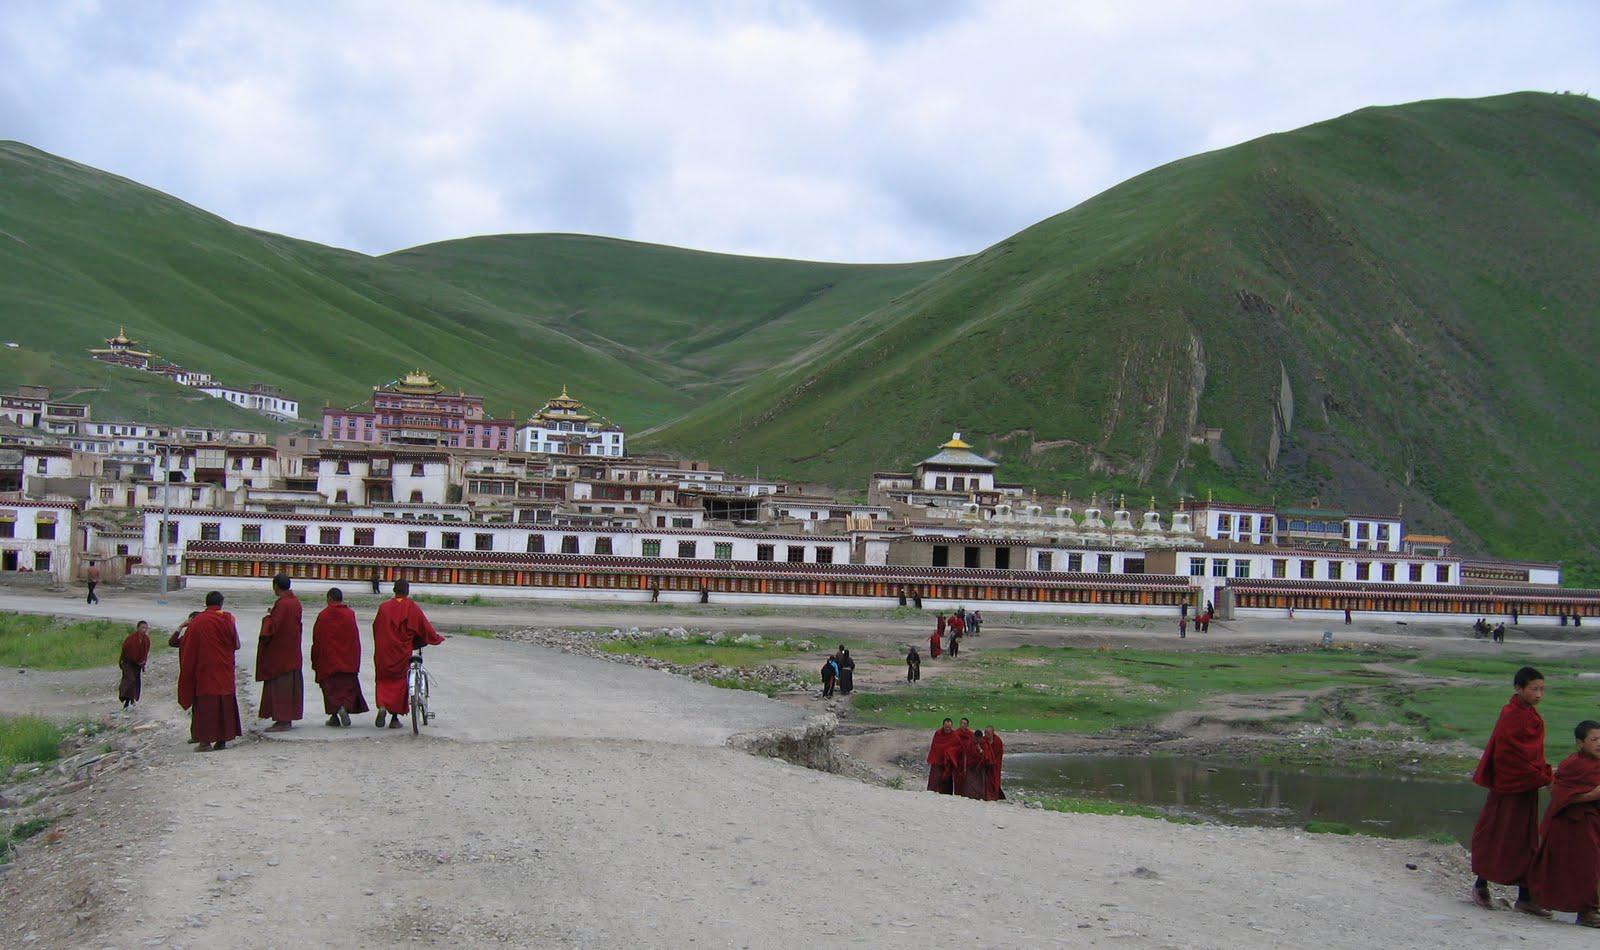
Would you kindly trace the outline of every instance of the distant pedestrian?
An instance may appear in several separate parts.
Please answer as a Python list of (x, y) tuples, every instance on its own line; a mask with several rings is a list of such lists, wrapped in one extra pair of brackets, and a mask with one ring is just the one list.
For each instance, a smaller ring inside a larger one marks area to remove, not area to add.
[(848, 650), (841, 643), (837, 657), (839, 669), (839, 686), (841, 695), (849, 695), (853, 690), (853, 674), (855, 663)]
[(1185, 602), (1180, 605), (1180, 619), (1183, 620), (1188, 618), (1189, 604)]
[(1352, 625), (1352, 610), (1348, 606), (1344, 608), (1344, 625)]
[(145, 667), (151, 646), (147, 622), (141, 620), (122, 643), (119, 664), (122, 673), (118, 694), (124, 710), (138, 702), (142, 692), (142, 673)]
[(652, 603), (659, 602), (660, 592), (660, 588), (659, 583), (652, 582), (650, 589), (650, 599)]
[(374, 568), (371, 574), (370, 583), (371, 581), (371, 592), (375, 595), (381, 594), (380, 572), (378, 568)]
[(1186, 638), (1187, 634), (1187, 618), (1181, 616), (1179, 626), (1180, 634), (1180, 638)]
[(923, 607), (922, 598), (919, 590), (914, 590), (912, 593), (912, 599), (913, 605), (917, 610), (921, 610)]
[(975, 637), (979, 636), (983, 619), (980, 611), (974, 610), (967, 619), (967, 626), (971, 635)]
[(907, 669), (907, 682), (916, 682), (920, 680), (920, 669), (921, 657), (915, 645), (910, 646), (906, 657)]
[(929, 643), (930, 655), (932, 659), (938, 659), (942, 653), (942, 642), (941, 631), (936, 631), (929, 636)]
[(98, 604), (99, 600), (96, 589), (101, 579), (101, 570), (96, 562), (91, 561), (85, 573), (87, 588), (86, 603), (90, 605)]
[(962, 636), (960, 632), (952, 627), (952, 632), (949, 639), (947, 653), (951, 659), (957, 658), (959, 651)]
[(702, 585), (699, 592), (699, 603), (706, 604), (709, 602), (709, 591), (707, 586)]
[(836, 657), (830, 655), (822, 666), (821, 675), (823, 685), (822, 698), (828, 698), (833, 695), (839, 672), (839, 667)]
[(906, 589), (903, 587), (899, 589), (898, 600), (898, 606), (903, 608), (903, 607), (907, 606), (907, 596)]
[(1512, 625), (1519, 625), (1520, 610), (1516, 607), (1513, 607), (1510, 612), (1511, 616)]

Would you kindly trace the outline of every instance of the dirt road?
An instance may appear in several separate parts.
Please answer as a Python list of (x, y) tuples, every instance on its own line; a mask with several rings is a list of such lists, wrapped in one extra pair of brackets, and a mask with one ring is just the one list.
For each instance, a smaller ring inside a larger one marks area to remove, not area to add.
[(663, 674), (522, 645), (457, 636), (427, 657), (437, 677), (442, 719), (421, 738), (360, 723), (347, 733), (326, 729), (316, 717), (290, 736), (250, 740), (220, 754), (188, 753), (168, 678), (151, 683), (143, 715), (172, 724), (149, 766), (97, 781), (51, 841), (36, 838), (0, 882), (0, 930), (8, 946), (227, 947), (447, 945), (830, 946), (1482, 946), (1531, 938), (1555, 947), (1593, 944), (1587, 931), (1469, 907), (1457, 850), (1434, 845), (1046, 812), (876, 787), (735, 751), (722, 744), (734, 733), (795, 722), (804, 713), (749, 693), (719, 690)]

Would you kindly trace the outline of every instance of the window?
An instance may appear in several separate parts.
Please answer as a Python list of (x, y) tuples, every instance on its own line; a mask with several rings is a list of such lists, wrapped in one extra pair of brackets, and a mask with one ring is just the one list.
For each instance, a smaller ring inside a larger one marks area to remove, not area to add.
[(609, 535), (595, 538), (594, 549), (595, 555), (604, 555), (608, 556), (613, 554), (612, 539)]
[(336, 474), (347, 475), (351, 472), (348, 460), (339, 460), (336, 469)]
[(561, 553), (566, 554), (576, 554), (580, 553), (580, 544), (579, 537), (574, 535), (566, 535), (562, 537), (561, 546)]
[(718, 560), (732, 560), (732, 550), (733, 546), (731, 542), (714, 542), (714, 558)]
[(1067, 571), (1075, 573), (1082, 572), (1083, 568), (1083, 555), (1076, 553), (1072, 553), (1068, 555)]
[(1343, 574), (1344, 562), (1340, 561), (1330, 561), (1328, 564), (1328, 579), (1333, 580), (1343, 580)]
[(1213, 558), (1211, 564), (1211, 577), (1226, 578), (1230, 562), (1224, 558)]
[(348, 490), (341, 489), (337, 491), (334, 500), (336, 504), (349, 504)]
[(36, 539), (54, 539), (56, 536), (56, 524), (52, 521), (41, 521), (36, 521), (35, 534)]
[(1450, 565), (1446, 564), (1436, 564), (1435, 571), (1436, 582), (1442, 584), (1446, 584), (1450, 583), (1451, 573)]
[(1364, 540), (1368, 538), (1369, 534), (1369, 526), (1364, 523), (1357, 523), (1355, 527), (1355, 537), (1360, 540)]
[(1189, 576), (1197, 577), (1204, 576), (1205, 570), (1205, 558), (1190, 558), (1189, 563), (1188, 572)]
[(1299, 565), (1299, 575), (1301, 579), (1314, 579), (1314, 574), (1315, 562), (1308, 559), (1302, 559)]
[(964, 546), (963, 567), (971, 569), (975, 569), (981, 567), (981, 549), (974, 546)]
[(1113, 559), (1111, 555), (1107, 554), (1098, 555), (1098, 561), (1097, 570), (1101, 573), (1111, 573), (1113, 568)]
[(1385, 524), (1381, 524), (1376, 527), (1376, 540), (1385, 541), (1389, 539), (1389, 526)]
[(476, 551), (493, 551), (493, 537), (492, 533), (480, 532), (475, 534), (474, 541)]
[(994, 564), (996, 570), (1008, 570), (1010, 567), (1010, 548), (998, 547), (995, 549)]
[(427, 532), (423, 531), (409, 531), (407, 537), (407, 546), (411, 548), (422, 548), (426, 547)]
[(34, 570), (37, 572), (49, 572), (51, 568), (51, 553), (42, 551), (35, 553), (34, 562)]
[(526, 545), (526, 551), (529, 553), (541, 553), (545, 552), (544, 535), (537, 533), (530, 533), (527, 538)]
[(642, 542), (642, 557), (660, 557), (661, 551), (661, 541), (658, 539), (647, 539)]
[(460, 548), (460, 532), (443, 532), (441, 538), (441, 547), (447, 550), (456, 550)]
[(815, 549), (815, 562), (821, 564), (829, 564), (833, 563), (833, 551), (832, 547), (820, 546)]
[(306, 544), (306, 527), (302, 525), (285, 525), (285, 543), (290, 544)]
[(1364, 561), (1356, 563), (1356, 579), (1359, 581), (1365, 581), (1370, 579), (1370, 563)]
[(696, 542), (692, 541), (679, 541), (677, 548), (677, 556), (680, 558), (687, 558), (691, 559), (696, 557)]
[(1392, 582), (1395, 578), (1395, 565), (1391, 563), (1385, 563), (1381, 565), (1382, 580), (1386, 582)]
[(371, 528), (358, 528), (353, 530), (353, 544), (357, 546), (375, 546), (375, 529)]
[(951, 482), (951, 488), (955, 491), (963, 491), (966, 487), (966, 480), (962, 477), (952, 477)]
[(1232, 515), (1225, 513), (1221, 513), (1218, 517), (1218, 530), (1225, 533), (1232, 531)]
[(419, 463), (413, 463), (411, 466), (411, 477), (424, 477), (425, 473), (423, 464)]
[(116, 544), (116, 554), (120, 556), (127, 556), (130, 552), (130, 546), (126, 544)]
[(685, 517), (674, 517), (672, 520), (672, 527), (677, 528), (693, 528), (693, 519)]
[(805, 558), (805, 547), (802, 545), (789, 545), (786, 552), (787, 561), (791, 563), (803, 563)]
[(947, 489), (947, 479), (943, 476), (938, 476), (935, 478), (934, 489), (938, 491), (942, 491)]
[(1284, 559), (1273, 559), (1271, 565), (1272, 577), (1276, 579), (1282, 579), (1287, 577), (1287, 561)]
[(656, 518), (656, 526), (664, 528), (666, 527), (666, 516), (662, 515), (658, 515)]
[(319, 543), (323, 545), (337, 545), (341, 543), (341, 539), (342, 529), (338, 527), (323, 527), (319, 529)]
[(945, 545), (934, 545), (932, 549), (932, 567), (947, 567), (949, 562), (949, 548)]
[(1036, 558), (1036, 569), (1039, 571), (1048, 571), (1052, 570), (1052, 554), (1049, 552), (1038, 552)]
[(220, 541), (220, 523), (216, 522), (203, 522), (200, 527), (200, 539), (204, 541)]
[(1411, 564), (1409, 567), (1409, 573), (1410, 581), (1414, 583), (1418, 583), (1422, 582), (1423, 572), (1423, 566), (1420, 564)]
[(770, 544), (758, 544), (756, 557), (757, 561), (774, 561), (774, 546)]
[(1250, 578), (1250, 561), (1246, 559), (1236, 559), (1234, 562), (1234, 576), (1238, 578)]
[(419, 490), (411, 490), (409, 498), (410, 503), (419, 504), (423, 502), (423, 493)]
[(13, 520), (0, 520), (0, 538), (10, 538), (15, 537), (15, 524)]

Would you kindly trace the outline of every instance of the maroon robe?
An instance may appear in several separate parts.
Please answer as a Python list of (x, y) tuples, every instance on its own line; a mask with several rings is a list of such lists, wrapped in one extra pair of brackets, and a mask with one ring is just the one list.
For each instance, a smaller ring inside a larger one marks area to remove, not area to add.
[(361, 659), (358, 625), (353, 610), (341, 602), (324, 607), (314, 622), (310, 660), (316, 681), (323, 693), (325, 712), (330, 715), (342, 708), (349, 714), (365, 713), (369, 708), (363, 695), (358, 677)]
[(1538, 790), (1551, 783), (1552, 771), (1544, 756), (1545, 727), (1536, 709), (1514, 694), (1501, 712), (1472, 780), (1489, 790), (1470, 842), (1472, 873), (1494, 883), (1513, 885), (1522, 884), (1539, 844), (1538, 827)]
[(1574, 802), (1574, 798), (1600, 787), (1600, 760), (1575, 752), (1561, 763), (1555, 773), (1550, 802), (1540, 829), (1543, 841), (1527, 874), (1527, 881), (1533, 900), (1546, 909), (1582, 913), (1600, 911), (1600, 801)]
[(304, 717), (303, 689), (302, 620), (302, 604), (290, 590), (280, 594), (262, 621), (256, 661), (256, 680), (263, 683), (259, 718), (283, 722), (296, 721)]
[(409, 713), (409, 698), (407, 694), (407, 676), (411, 651), (418, 646), (440, 644), (444, 640), (434, 629), (421, 608), (408, 598), (396, 596), (380, 605), (373, 622), (375, 697), (378, 707), (393, 714), (404, 715)]
[[(942, 653), (941, 632), (936, 632), (930, 636), (929, 643), (930, 656), (935, 659), (939, 658)], [(941, 631), (943, 626), (941, 622)]]
[(954, 790), (953, 785), (955, 758), (956, 733), (954, 729), (947, 730), (941, 727), (932, 738), (926, 760), (929, 767), (927, 790), (943, 794), (952, 794)]
[(982, 800), (986, 783), (984, 772), (984, 754), (976, 735), (969, 727), (956, 729), (954, 785), (955, 795)]
[(1004, 744), (998, 734), (991, 736), (986, 735), (984, 744), (986, 760), (986, 776), (987, 780), (984, 798), (989, 801), (1005, 800), (1005, 796), (1001, 786)]
[(233, 615), (217, 607), (209, 606), (193, 618), (180, 644), (179, 663), (178, 700), (181, 707), (191, 711), (191, 739), (198, 743), (226, 742), (242, 735), (242, 729), (235, 692), (235, 656), (240, 644)]
[(138, 702), (142, 693), (142, 673), (146, 665), (151, 647), (151, 642), (148, 634), (136, 630), (127, 636), (123, 642), (119, 659), (119, 666), (122, 672), (118, 695), (118, 700), (126, 702)]

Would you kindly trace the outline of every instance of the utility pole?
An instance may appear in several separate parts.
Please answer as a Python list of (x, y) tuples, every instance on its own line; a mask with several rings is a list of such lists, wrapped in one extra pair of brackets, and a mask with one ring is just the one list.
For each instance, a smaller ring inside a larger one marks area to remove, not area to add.
[(168, 586), (168, 558), (170, 506), (170, 444), (164, 442), (161, 446), (162, 467), (161, 471), (163, 490), (162, 494), (163, 506), (160, 540), (160, 592), (157, 603), (165, 606), (167, 602)]

